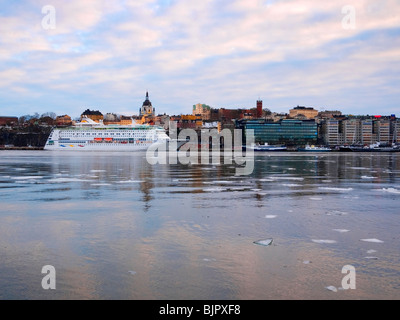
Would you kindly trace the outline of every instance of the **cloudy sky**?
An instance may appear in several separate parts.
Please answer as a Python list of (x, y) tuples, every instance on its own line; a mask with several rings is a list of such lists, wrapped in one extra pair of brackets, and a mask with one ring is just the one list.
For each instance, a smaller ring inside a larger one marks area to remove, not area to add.
[(263, 106), (277, 112), (285, 112), (298, 105), (315, 107), (319, 110), (340, 110), (347, 114), (400, 114), (400, 0), (394, 0), (200, 0), (78, 0), (0, 0), (0, 115), (20, 116), (26, 114), (52, 112), (78, 117), (86, 108), (129, 115), (137, 114), (148, 90), (157, 113), (178, 114), (190, 114), (194, 103), (204, 103), (217, 108), (255, 107), (257, 98), (263, 100)]

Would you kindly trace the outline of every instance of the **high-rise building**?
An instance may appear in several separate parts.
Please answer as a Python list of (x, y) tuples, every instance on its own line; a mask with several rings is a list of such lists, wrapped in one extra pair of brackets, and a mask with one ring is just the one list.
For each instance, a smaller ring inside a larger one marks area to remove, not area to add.
[(341, 144), (339, 133), (339, 120), (330, 119), (325, 121), (322, 125), (322, 135), (324, 138), (324, 143), (329, 146), (336, 146), (340, 144)]
[(342, 121), (342, 123), (343, 143), (348, 145), (359, 144), (361, 143), (360, 132), (360, 123), (359, 119), (348, 119)]
[(387, 143), (391, 142), (390, 135), (390, 120), (378, 119), (380, 120), (375, 121), (375, 129), (377, 136), (377, 141), (381, 143)]
[(236, 122), (237, 127), (243, 130), (245, 135), (248, 130), (254, 130), (255, 142), (262, 144), (266, 143), (273, 144), (284, 144), (288, 146), (314, 144), (316, 144), (318, 139), (318, 130), (317, 123), (313, 120), (281, 120), (277, 122), (268, 121), (264, 119), (243, 119)]
[(370, 119), (364, 119), (366, 120), (361, 120), (360, 125), (361, 126), (360, 129), (361, 144), (365, 145), (369, 145), (373, 143), (374, 143), (375, 137), (374, 133), (373, 132), (373, 121)]

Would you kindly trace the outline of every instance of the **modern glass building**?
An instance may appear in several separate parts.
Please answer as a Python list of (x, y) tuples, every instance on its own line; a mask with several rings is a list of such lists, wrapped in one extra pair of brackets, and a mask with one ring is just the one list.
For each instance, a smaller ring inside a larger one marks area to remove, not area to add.
[(236, 124), (238, 128), (243, 130), (244, 135), (246, 135), (246, 131), (250, 129), (254, 130), (255, 142), (261, 144), (267, 143), (271, 145), (278, 144), (283, 144), (289, 146), (295, 146), (311, 144), (316, 144), (318, 139), (318, 124), (313, 120), (281, 120), (277, 122), (273, 122), (262, 119), (253, 119), (251, 120), (247, 119), (245, 120), (239, 120)]

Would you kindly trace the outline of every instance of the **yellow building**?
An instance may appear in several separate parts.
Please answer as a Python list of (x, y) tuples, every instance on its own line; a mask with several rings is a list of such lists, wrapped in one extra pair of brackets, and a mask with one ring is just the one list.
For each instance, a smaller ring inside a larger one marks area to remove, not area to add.
[(198, 103), (199, 104), (193, 105), (193, 110), (192, 115), (200, 115), (202, 120), (210, 120), (211, 114), (211, 107), (207, 105)]
[(309, 119), (313, 119), (318, 116), (318, 111), (311, 107), (306, 107), (298, 106), (293, 109), (290, 110), (289, 116), (292, 118), (294, 118), (301, 115)]
[(104, 119), (104, 118), (103, 114), (99, 111), (94, 111), (87, 109), (81, 115), (81, 120), (85, 117), (87, 117), (96, 122), (100, 122), (99, 121)]

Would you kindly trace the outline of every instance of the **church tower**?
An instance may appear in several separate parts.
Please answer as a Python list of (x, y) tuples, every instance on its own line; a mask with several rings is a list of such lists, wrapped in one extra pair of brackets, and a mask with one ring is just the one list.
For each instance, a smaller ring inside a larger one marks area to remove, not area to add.
[(150, 100), (149, 99), (149, 95), (147, 90), (146, 95), (146, 97), (145, 101), (144, 101), (142, 106), (139, 111), (139, 114), (141, 117), (146, 115), (147, 116), (154, 116), (155, 114), (155, 107), (154, 109)]

